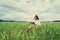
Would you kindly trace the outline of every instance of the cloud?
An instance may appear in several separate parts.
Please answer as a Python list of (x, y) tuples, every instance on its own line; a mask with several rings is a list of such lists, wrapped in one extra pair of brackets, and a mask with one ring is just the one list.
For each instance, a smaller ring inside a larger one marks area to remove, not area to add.
[(0, 6), (4, 8), (15, 12), (15, 11), (18, 12), (25, 12), (25, 9), (23, 7), (17, 8), (13, 7), (15, 6), (6, 5), (2, 5)]
[(0, 0), (0, 19), (4, 19), (13, 20), (17, 20), (24, 21), (22, 20), (28, 21), (35, 20), (33, 19), (34, 15), (37, 15), (35, 14), (39, 15), (41, 21), (45, 21), (44, 20), (46, 21), (51, 20), (51, 21), (56, 19), (60, 19), (60, 0)]
[(15, 0), (16, 2), (20, 2), (20, 0)]

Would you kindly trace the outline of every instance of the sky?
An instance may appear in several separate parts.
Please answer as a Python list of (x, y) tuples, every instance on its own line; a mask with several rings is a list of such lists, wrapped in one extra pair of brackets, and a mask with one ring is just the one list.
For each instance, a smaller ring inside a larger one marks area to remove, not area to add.
[(38, 15), (41, 21), (47, 21), (60, 20), (60, 0), (0, 0), (0, 19), (6, 20), (10, 20), (23, 21), (33, 21), (34, 19), (32, 18), (36, 15)]

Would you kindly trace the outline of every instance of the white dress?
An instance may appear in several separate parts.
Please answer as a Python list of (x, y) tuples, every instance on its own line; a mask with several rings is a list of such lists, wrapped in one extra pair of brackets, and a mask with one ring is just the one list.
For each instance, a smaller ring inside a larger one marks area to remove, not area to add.
[(40, 25), (41, 27), (41, 22), (39, 20), (35, 20), (34, 22), (36, 25)]
[[(35, 27), (41, 26), (41, 22), (38, 20), (34, 20), (33, 22), (37, 25), (39, 25)], [(30, 28), (34, 26), (31, 25), (27, 28)]]

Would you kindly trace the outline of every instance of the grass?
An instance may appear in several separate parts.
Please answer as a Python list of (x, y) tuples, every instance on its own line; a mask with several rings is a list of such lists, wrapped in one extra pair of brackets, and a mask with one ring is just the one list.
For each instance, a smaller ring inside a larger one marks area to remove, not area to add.
[(28, 28), (28, 27), (30, 23), (26, 22), (0, 22), (0, 40), (60, 40), (60, 22), (42, 22), (42, 25), (38, 27), (34, 27), (28, 32), (30, 33), (27, 32)]

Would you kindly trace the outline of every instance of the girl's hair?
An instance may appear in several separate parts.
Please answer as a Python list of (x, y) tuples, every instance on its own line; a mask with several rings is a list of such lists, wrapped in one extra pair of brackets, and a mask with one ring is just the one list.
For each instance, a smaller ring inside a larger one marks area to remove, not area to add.
[(35, 15), (34, 18), (35, 20), (39, 20), (39, 19), (38, 15)]

